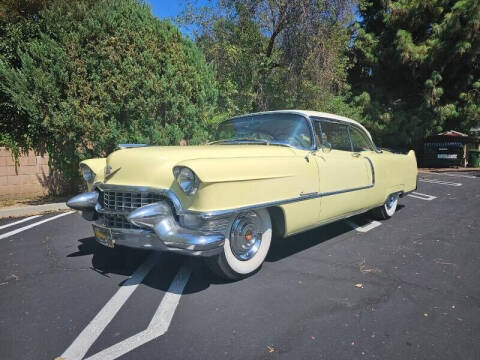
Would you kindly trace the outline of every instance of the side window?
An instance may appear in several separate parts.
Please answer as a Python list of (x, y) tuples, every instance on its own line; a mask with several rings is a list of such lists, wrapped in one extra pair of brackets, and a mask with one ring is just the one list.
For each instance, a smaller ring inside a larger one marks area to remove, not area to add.
[(371, 141), (370, 141), (365, 133), (359, 129), (355, 127), (351, 126), (350, 129), (350, 133), (352, 141), (354, 152), (369, 151), (370, 151), (374, 150)]
[(347, 125), (337, 123), (328, 121), (321, 121), (321, 131), (320, 139), (322, 144), (329, 143), (332, 149), (346, 151), (352, 151), (351, 146), (349, 134)]

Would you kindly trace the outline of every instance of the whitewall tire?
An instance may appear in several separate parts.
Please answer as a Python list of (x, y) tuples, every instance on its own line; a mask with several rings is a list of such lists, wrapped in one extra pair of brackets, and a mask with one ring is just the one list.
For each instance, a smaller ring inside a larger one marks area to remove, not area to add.
[(230, 280), (236, 280), (247, 276), (253, 273), (259, 269), (263, 263), (268, 253), (270, 247), (272, 236), (272, 227), (269, 212), (265, 209), (259, 209), (239, 214), (233, 219), (225, 235), (225, 241), (222, 254), (206, 259), (207, 266), (217, 275)]
[(398, 205), (399, 193), (393, 193), (395, 194), (390, 194), (387, 198), (384, 204), (381, 206), (372, 210), (371, 212), (373, 217), (379, 220), (383, 220), (391, 218), (395, 213)]

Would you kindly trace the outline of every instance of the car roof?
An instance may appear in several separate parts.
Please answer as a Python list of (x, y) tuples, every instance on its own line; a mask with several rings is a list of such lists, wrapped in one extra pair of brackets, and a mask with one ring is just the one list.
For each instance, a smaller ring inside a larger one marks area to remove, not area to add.
[(245, 114), (233, 117), (234, 118), (249, 116), (258, 115), (272, 114), (281, 113), (287, 113), (296, 114), (308, 117), (318, 117), (326, 119), (335, 120), (352, 124), (364, 130), (368, 135), (372, 139), (371, 135), (367, 129), (363, 125), (356, 121), (352, 119), (338, 115), (324, 112), (313, 111), (307, 110), (301, 110), (294, 109), (290, 110), (278, 110), (261, 112)]

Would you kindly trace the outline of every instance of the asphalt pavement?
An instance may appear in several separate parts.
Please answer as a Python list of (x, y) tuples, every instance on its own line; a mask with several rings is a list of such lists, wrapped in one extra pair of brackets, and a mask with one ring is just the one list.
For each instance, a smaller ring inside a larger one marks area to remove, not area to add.
[(96, 243), (89, 223), (73, 212), (53, 213), (39, 216), (0, 220), (0, 359), (188, 359), (480, 359), (480, 177), (475, 173), (421, 174), (417, 192), (400, 200), (401, 205), (392, 219), (376, 223), (364, 215), (341, 221), (286, 239), (274, 239), (267, 259), (261, 270), (249, 278), (236, 282), (225, 282), (210, 274), (200, 259), (120, 248), (110, 249)]

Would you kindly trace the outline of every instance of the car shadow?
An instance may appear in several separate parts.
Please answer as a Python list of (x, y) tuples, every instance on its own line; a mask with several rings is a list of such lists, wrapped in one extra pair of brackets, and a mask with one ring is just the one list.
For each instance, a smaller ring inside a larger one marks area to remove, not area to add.
[(343, 221), (338, 221), (331, 224), (325, 225), (297, 235), (285, 238), (274, 238), (272, 241), (271, 247), (266, 259), (267, 262), (276, 262), (285, 258), (319, 245), (340, 235), (353, 231), (353, 229)]
[[(158, 263), (143, 281), (144, 285), (166, 292), (170, 285), (175, 275), (182, 265), (191, 266), (192, 274), (183, 294), (196, 293), (204, 290), (213, 285), (224, 285), (232, 282), (220, 278), (209, 271), (202, 258), (187, 257), (171, 253), (160, 253)], [(113, 248), (108, 248), (98, 243), (93, 237), (78, 239), (78, 250), (68, 255), (68, 257), (91, 256), (91, 270), (109, 278), (112, 274), (130, 277), (152, 252), (147, 250), (127, 248), (120, 246)], [(271, 247), (265, 261), (273, 263), (320, 245), (339, 236), (354, 231), (345, 221), (338, 221), (291, 237), (272, 239)], [(349, 219), (361, 227), (372, 221), (366, 213)], [(401, 211), (404, 205), (399, 205), (397, 209)], [(124, 279), (119, 286), (125, 281)]]
[(131, 275), (144, 260), (148, 254), (148, 251), (127, 248), (121, 247), (109, 248), (99, 244), (93, 236), (88, 238), (78, 239), (78, 251), (67, 255), (67, 257), (92, 256), (91, 263), (92, 264), (91, 269), (103, 275), (107, 276), (110, 274), (127, 275)]

